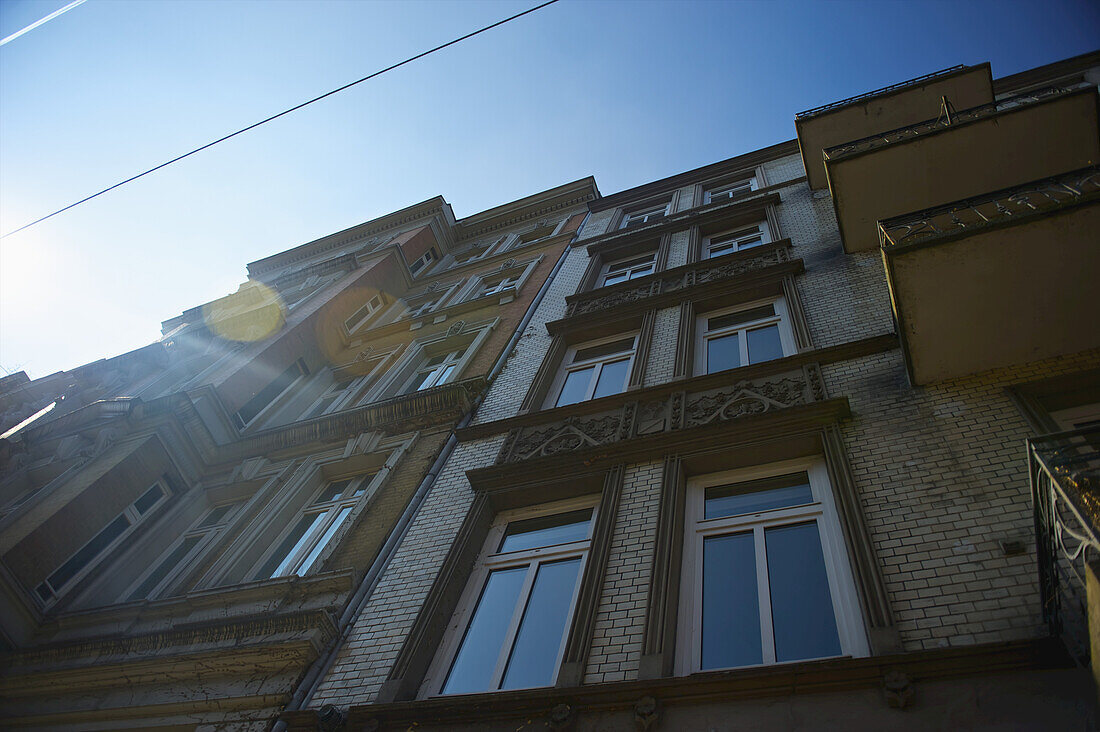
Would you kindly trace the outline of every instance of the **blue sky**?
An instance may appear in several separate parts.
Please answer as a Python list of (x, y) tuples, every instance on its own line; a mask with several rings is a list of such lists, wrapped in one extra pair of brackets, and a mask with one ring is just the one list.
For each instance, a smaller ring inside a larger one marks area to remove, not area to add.
[[(605, 194), (792, 138), (795, 112), (956, 64), (991, 61), (995, 77), (1100, 48), (1100, 4), (1092, 1), (902, 2), (650, 2), (563, 2), (342, 93), (0, 241), (0, 371), (25, 370), (34, 378), (136, 348), (159, 337), (159, 322), (237, 288), (249, 262), (441, 193), (460, 217), (591, 174)], [(6, 232), (84, 196), (254, 121), (536, 3), (528, 2), (220, 2), (92, 0), (0, 47), (0, 230)], [(66, 0), (0, 0), (0, 38), (66, 5)]]

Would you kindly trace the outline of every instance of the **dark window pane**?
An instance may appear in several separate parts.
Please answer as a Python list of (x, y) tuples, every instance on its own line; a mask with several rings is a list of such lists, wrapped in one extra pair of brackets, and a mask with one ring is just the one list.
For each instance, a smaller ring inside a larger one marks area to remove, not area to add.
[(755, 236), (753, 237), (744, 239), (738, 242), (738, 249), (744, 249), (751, 248), (762, 245), (764, 242), (761, 236)]
[(512, 522), (508, 524), (499, 552), (510, 552), (577, 541), (587, 538), (592, 509), (582, 509), (577, 511)]
[(221, 522), (228, 512), (233, 508), (235, 504), (223, 504), (212, 509), (206, 517), (202, 521), (200, 527), (206, 527), (215, 525)]
[(707, 373), (713, 373), (741, 366), (738, 333), (714, 338), (707, 340)]
[(275, 379), (260, 390), (257, 394), (238, 410), (237, 414), (241, 424), (247, 424), (282, 393), (300, 376), (305, 372), (300, 360), (293, 364)]
[(708, 519), (732, 516), (812, 503), (813, 498), (807, 474), (805, 472), (722, 486), (715, 486), (705, 489), (704, 518)]
[(585, 399), (589, 383), (595, 368), (595, 366), (568, 372), (555, 406), (560, 406), (577, 403)]
[(650, 265), (642, 267), (635, 269), (630, 272), (629, 279), (634, 279), (649, 275), (653, 272), (653, 267), (651, 263)]
[(422, 388), (422, 385), (433, 375), (433, 371), (422, 371), (417, 373), (403, 391), (404, 394), (410, 394), (415, 392)]
[(135, 503), (135, 507), (139, 514), (144, 514), (154, 506), (163, 494), (162, 488), (158, 485), (154, 485), (143, 494)]
[(708, 330), (713, 331), (728, 327), (751, 322), (775, 315), (774, 307), (771, 303), (760, 307), (734, 312), (719, 316), (713, 317), (708, 319)]
[(575, 363), (605, 356), (626, 352), (632, 350), (634, 345), (634, 337), (627, 338), (599, 345), (578, 349), (575, 354), (572, 362)]
[(747, 332), (747, 339), (749, 363), (756, 363), (781, 358), (783, 354), (778, 325), (770, 325), (765, 327), (753, 329)]
[(124, 533), (130, 527), (130, 521), (124, 516), (118, 516), (104, 528), (87, 544), (52, 574), (48, 578), (50, 585), (56, 590), (60, 588), (88, 564), (113, 541)]
[(179, 544), (166, 556), (152, 573), (127, 597), (127, 601), (147, 598), (151, 591), (176, 567), (180, 564), (183, 560), (200, 541), (201, 537), (195, 536), (186, 538)]
[(353, 506), (344, 506), (319, 539), (315, 541), (313, 548), (299, 566), (296, 572), (299, 576), (304, 576), (312, 567), (321, 553), (330, 542), (333, 536), (340, 527), (351, 511)]
[(621, 272), (620, 273), (608, 274), (604, 279), (603, 285), (606, 286), (612, 285), (626, 280), (626, 274)]
[(522, 567), (495, 571), (490, 574), (443, 688), (443, 694), (475, 693), (489, 690), (491, 681), (528, 567)]
[(765, 529), (765, 533), (776, 657), (780, 662), (840, 655), (841, 651), (824, 562), (817, 522)]
[(330, 502), (338, 498), (350, 482), (350, 480), (342, 480), (327, 484), (314, 503), (317, 504)]
[(282, 566), (295, 547), (315, 522), (320, 520), (324, 513), (302, 516), (292, 530), (283, 540), (277, 549), (260, 568), (254, 575), (254, 579), (267, 579), (281, 574)]
[(553, 680), (558, 654), (571, 604), (580, 564), (579, 558), (540, 565), (510, 657), (501, 688), (510, 689), (550, 685)]
[(652, 265), (655, 254), (649, 254), (631, 260), (619, 262), (609, 265), (608, 270), (609, 273), (624, 271), (636, 267), (649, 264)]
[(630, 364), (630, 359), (624, 359), (619, 361), (604, 364), (597, 382), (593, 398), (597, 398), (622, 392), (625, 386)]
[(741, 666), (762, 663), (762, 652), (754, 541), (752, 531), (733, 535), (710, 537), (704, 540), (703, 557), (702, 628), (701, 668), (705, 670)]

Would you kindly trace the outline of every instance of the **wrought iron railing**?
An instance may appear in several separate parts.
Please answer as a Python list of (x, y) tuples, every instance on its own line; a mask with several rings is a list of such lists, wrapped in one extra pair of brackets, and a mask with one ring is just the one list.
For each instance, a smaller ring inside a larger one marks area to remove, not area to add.
[(885, 220), (879, 223), (880, 245), (888, 248), (956, 235), (1043, 214), (1100, 197), (1100, 164), (1055, 176), (1003, 189), (967, 199)]
[(887, 86), (882, 88), (805, 111), (796, 114), (796, 120), (802, 120), (874, 97), (917, 85), (936, 78), (950, 74), (965, 68), (965, 65), (957, 65), (952, 67), (924, 75), (913, 79)]
[(823, 154), (826, 160), (834, 162), (842, 158), (918, 137), (943, 129), (1011, 110), (1044, 102), (1057, 97), (1079, 91), (1079, 87), (1048, 87), (985, 104), (957, 111), (948, 107), (938, 117), (884, 132), (879, 133), (825, 149)]
[(1083, 665), (1089, 662), (1089, 644), (1086, 575), (1086, 565), (1100, 556), (1100, 425), (1029, 440), (1028, 446), (1042, 609), (1043, 617), (1053, 635), (1061, 638), (1073, 658)]

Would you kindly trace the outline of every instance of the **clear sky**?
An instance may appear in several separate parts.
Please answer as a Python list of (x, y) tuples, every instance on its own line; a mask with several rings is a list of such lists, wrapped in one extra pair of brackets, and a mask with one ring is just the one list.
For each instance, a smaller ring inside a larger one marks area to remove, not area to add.
[[(238, 288), (247, 263), (441, 193), (460, 217), (592, 174), (604, 195), (794, 137), (793, 115), (802, 110), (960, 63), (991, 61), (995, 77), (1100, 48), (1100, 2), (1085, 0), (737, 2), (562, 2), (352, 89), (163, 170), (0, 242), (0, 373), (24, 369), (34, 378), (136, 348), (158, 338), (160, 321)], [(6, 232), (142, 170), (299, 102), (532, 5), (537, 1), (358, 2), (91, 0), (0, 47), (0, 230)], [(0, 0), (0, 38), (66, 5), (68, 0)]]

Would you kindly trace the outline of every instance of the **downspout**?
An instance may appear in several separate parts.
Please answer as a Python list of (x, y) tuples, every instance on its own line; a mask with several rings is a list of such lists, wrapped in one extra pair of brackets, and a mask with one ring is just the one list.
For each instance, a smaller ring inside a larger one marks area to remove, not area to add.
[[(380, 551), (378, 557), (364, 576), (341, 616), (338, 625), (340, 632), (327, 649), (311, 666), (283, 711), (295, 711), (307, 707), (317, 689), (334, 663), (352, 628), (404, 538), (426, 496), (457, 444), (456, 431), (468, 425), (491, 384), (503, 369), (504, 365), (520, 339), (565, 261), (573, 244), (592, 212), (586, 212), (586, 216), (539, 289), (505, 348), (501, 352), (488, 375), (486, 388), (474, 401), (470, 408), (451, 433), (436, 459), (418, 487)], [(271, 732), (285, 732), (287, 725), (283, 720), (276, 720)]]

